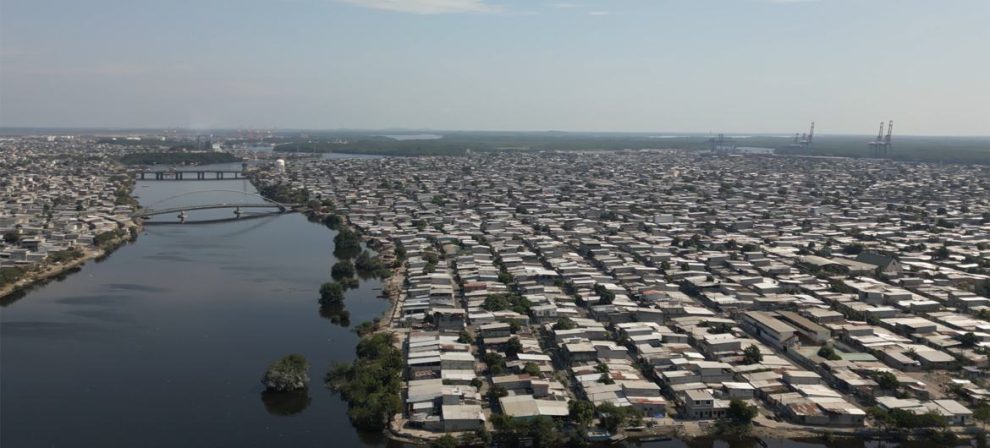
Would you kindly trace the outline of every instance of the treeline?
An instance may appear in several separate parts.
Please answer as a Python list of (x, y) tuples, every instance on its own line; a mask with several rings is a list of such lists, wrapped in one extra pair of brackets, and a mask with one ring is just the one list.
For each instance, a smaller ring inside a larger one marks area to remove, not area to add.
[(334, 153), (357, 154), (369, 154), (399, 156), (428, 155), (463, 155), (471, 146), (468, 142), (436, 140), (396, 140), (388, 138), (379, 138), (346, 143), (337, 143), (333, 141), (317, 141), (297, 142), (281, 144), (274, 147), (274, 152), (301, 153)]
[(284, 204), (306, 204), (309, 200), (309, 194), (307, 190), (303, 189), (295, 189), (287, 184), (260, 184), (257, 188), (260, 195), (271, 200)]
[(5, 286), (13, 283), (21, 279), (27, 272), (24, 268), (18, 267), (4, 267), (0, 269), (0, 286)]
[(197, 165), (240, 162), (241, 159), (231, 154), (222, 152), (178, 152), (147, 152), (126, 154), (120, 157), (119, 161), (124, 164), (131, 165)]
[(357, 359), (350, 364), (334, 364), (324, 379), (327, 386), (336, 391), (349, 403), (348, 417), (355, 427), (364, 431), (380, 431), (384, 429), (393, 415), (401, 411), (401, 374), (404, 362), (400, 350), (393, 346), (394, 338), (393, 333), (379, 333), (362, 338), (356, 349)]

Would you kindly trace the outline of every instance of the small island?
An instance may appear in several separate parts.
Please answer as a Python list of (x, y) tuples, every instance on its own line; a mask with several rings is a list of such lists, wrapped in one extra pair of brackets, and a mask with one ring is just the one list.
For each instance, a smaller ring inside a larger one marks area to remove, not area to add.
[(266, 371), (261, 381), (265, 387), (267, 392), (289, 392), (301, 390), (307, 388), (310, 379), (308, 375), (309, 364), (304, 356), (296, 354), (290, 354), (271, 364)]

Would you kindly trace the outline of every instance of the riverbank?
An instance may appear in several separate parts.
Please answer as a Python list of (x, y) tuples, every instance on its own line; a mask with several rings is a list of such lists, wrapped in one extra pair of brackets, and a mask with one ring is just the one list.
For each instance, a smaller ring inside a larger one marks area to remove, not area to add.
[(52, 280), (65, 276), (79, 270), (89, 261), (102, 259), (124, 245), (136, 239), (136, 235), (141, 231), (142, 227), (139, 222), (132, 222), (132, 226), (127, 226), (125, 235), (106, 241), (102, 246), (90, 247), (82, 249), (82, 256), (68, 262), (54, 263), (45, 262), (40, 266), (26, 272), (24, 276), (13, 283), (0, 287), (0, 304), (1, 304), (20, 294), (25, 293), (31, 289), (45, 284)]

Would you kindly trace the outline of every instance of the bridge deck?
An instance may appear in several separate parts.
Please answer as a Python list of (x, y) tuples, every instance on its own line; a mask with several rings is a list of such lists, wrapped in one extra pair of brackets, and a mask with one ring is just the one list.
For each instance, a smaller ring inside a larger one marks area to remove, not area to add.
[(143, 209), (136, 212), (133, 216), (138, 217), (147, 217), (160, 215), (177, 213), (187, 211), (218, 209), (235, 209), (242, 208), (246, 209), (259, 208), (273, 208), (277, 209), (281, 212), (285, 212), (289, 207), (280, 204), (266, 203), (232, 204), (223, 203), (221, 204), (208, 204), (193, 206), (176, 207), (160, 209)]

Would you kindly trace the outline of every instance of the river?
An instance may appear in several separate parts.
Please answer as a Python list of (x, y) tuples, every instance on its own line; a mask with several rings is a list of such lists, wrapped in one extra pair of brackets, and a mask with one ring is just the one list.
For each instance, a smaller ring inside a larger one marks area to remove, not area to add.
[[(136, 242), (122, 247), (102, 262), (89, 262), (78, 273), (37, 288), (0, 308), (0, 447), (97, 446), (252, 446), (382, 446), (382, 437), (359, 435), (346, 418), (346, 404), (321, 384), (330, 362), (352, 360), (357, 335), (321, 316), (317, 302), (319, 286), (330, 278), (334, 232), (296, 213), (221, 224), (146, 226)], [(138, 182), (135, 191), (143, 205), (199, 189), (232, 190), (189, 195), (163, 202), (163, 206), (235, 202), (256, 191), (246, 180), (197, 182)], [(309, 398), (283, 403), (263, 400), (260, 378), (268, 364), (289, 353), (303, 354), (311, 363)], [(381, 282), (372, 280), (347, 293), (347, 307), (353, 325), (380, 315), (389, 303), (379, 298)], [(229, 210), (192, 212), (189, 220), (231, 216)]]

